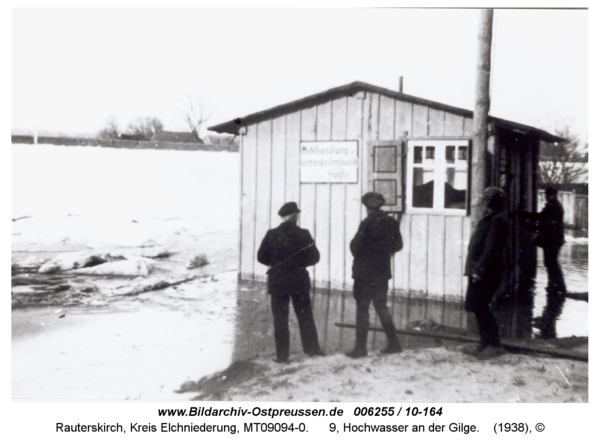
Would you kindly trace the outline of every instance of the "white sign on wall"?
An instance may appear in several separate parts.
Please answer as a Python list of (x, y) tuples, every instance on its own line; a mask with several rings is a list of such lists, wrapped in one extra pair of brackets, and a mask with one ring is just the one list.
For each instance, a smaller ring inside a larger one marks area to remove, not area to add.
[(300, 141), (300, 183), (358, 183), (358, 178), (359, 161), (358, 154), (358, 141)]

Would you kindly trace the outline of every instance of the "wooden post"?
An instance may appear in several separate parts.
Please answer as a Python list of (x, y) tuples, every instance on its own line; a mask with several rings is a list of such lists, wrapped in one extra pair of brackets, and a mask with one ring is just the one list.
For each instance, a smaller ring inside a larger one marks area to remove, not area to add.
[[(474, 233), (480, 220), (482, 219), (485, 208), (481, 204), (482, 195), (486, 185), (486, 173), (487, 127), (489, 110), (490, 106), (489, 85), (491, 66), (491, 52), (493, 9), (486, 9), (481, 11), (479, 34), (479, 47), (477, 63), (476, 96), (473, 124), (473, 137), (471, 157), (471, 178), (470, 201), (471, 232)], [(477, 332), (478, 328), (473, 314), (468, 314), (467, 319), (467, 330), (473, 333)]]
[(471, 214), (472, 232), (474, 232), (478, 223), (483, 215), (484, 209), (481, 205), (481, 197), (486, 185), (486, 155), (488, 115), (490, 106), (489, 87), (490, 82), (493, 9), (486, 9), (481, 11), (481, 19), (479, 31), (479, 46), (477, 66), (476, 95), (476, 100), (474, 112), (474, 128), (471, 163)]

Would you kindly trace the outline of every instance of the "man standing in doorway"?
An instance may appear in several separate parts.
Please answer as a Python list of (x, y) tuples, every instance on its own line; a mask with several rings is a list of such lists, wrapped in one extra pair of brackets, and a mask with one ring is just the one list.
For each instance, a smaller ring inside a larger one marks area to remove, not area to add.
[(483, 191), (482, 203), (485, 208), (485, 212), (470, 240), (466, 265), (465, 274), (468, 278), (468, 285), (465, 303), (465, 310), (475, 314), (480, 336), (480, 346), (473, 348), (468, 346), (463, 349), (466, 354), (473, 355), (480, 359), (487, 359), (499, 356), (504, 353), (500, 340), (498, 325), (490, 309), (490, 305), (501, 284), (504, 273), (504, 251), (509, 233), (509, 226), (502, 212), (504, 204), (504, 191), (497, 187), (488, 187)]
[(312, 356), (321, 356), (326, 354), (320, 348), (310, 300), (310, 278), (306, 268), (319, 262), (320, 254), (309, 231), (297, 226), (300, 210), (295, 202), (288, 202), (283, 205), (277, 214), (282, 217), (283, 221), (277, 228), (268, 231), (259, 248), (257, 258), (259, 262), (270, 267), (268, 271), (268, 291), (271, 296), (271, 305), (274, 321), (274, 331), (276, 350), (276, 363), (286, 363), (289, 357), (290, 337), (288, 320), (289, 316), (289, 303), (291, 299), (298, 322), (303, 351)]
[(354, 281), (353, 295), (356, 302), (356, 335), (354, 349), (345, 354), (349, 357), (354, 358), (366, 357), (367, 353), (367, 339), (369, 328), (369, 308), (372, 301), (388, 340), (387, 346), (381, 352), (385, 354), (400, 353), (402, 349), (398, 339), (392, 317), (387, 305), (387, 296), (389, 281), (391, 277), (391, 256), (402, 249), (403, 244), (398, 221), (387, 215), (380, 209), (385, 203), (385, 199), (380, 193), (368, 192), (361, 199), (367, 210), (367, 216), (360, 224), (357, 232), (350, 244), (351, 252), (354, 258), (352, 269), (352, 274)]
[(538, 232), (535, 244), (543, 249), (544, 261), (548, 276), (547, 295), (547, 302), (542, 315), (534, 319), (534, 326), (540, 330), (540, 338), (549, 339), (556, 338), (556, 321), (562, 310), (566, 294), (566, 287), (563, 274), (558, 259), (559, 253), (564, 241), (564, 210), (557, 197), (557, 187), (550, 186), (545, 189), (546, 204), (539, 214), (524, 213), (524, 218), (536, 221)]

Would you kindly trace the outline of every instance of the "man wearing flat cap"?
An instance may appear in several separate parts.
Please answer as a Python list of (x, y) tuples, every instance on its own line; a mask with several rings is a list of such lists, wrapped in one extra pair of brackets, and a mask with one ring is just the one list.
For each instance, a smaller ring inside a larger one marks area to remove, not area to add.
[(466, 265), (465, 274), (468, 278), (468, 286), (465, 301), (465, 310), (475, 315), (480, 335), (480, 345), (476, 347), (467, 346), (462, 351), (483, 360), (501, 356), (504, 352), (500, 342), (498, 325), (490, 308), (490, 304), (501, 285), (504, 272), (504, 250), (509, 236), (509, 226), (503, 214), (504, 198), (504, 193), (502, 189), (497, 187), (489, 187), (484, 190), (482, 197), (482, 204), (485, 208), (485, 212), (470, 240)]
[(271, 305), (274, 321), (274, 331), (276, 350), (276, 362), (281, 363), (287, 362), (289, 357), (290, 337), (288, 320), (289, 316), (289, 304), (290, 298), (298, 321), (303, 351), (312, 356), (320, 356), (324, 354), (319, 345), (317, 330), (313, 316), (310, 297), (310, 278), (306, 268), (315, 265), (320, 259), (320, 254), (309, 231), (297, 226), (300, 210), (295, 202), (288, 202), (283, 205), (277, 214), (283, 218), (282, 223), (276, 228), (269, 230), (262, 241), (257, 254), (257, 260), (261, 263), (270, 267), (268, 271), (268, 291), (271, 296)]
[(400, 353), (401, 348), (391, 314), (387, 306), (387, 295), (391, 273), (391, 256), (402, 249), (403, 244), (398, 221), (384, 213), (381, 208), (385, 203), (385, 199), (380, 193), (368, 192), (361, 199), (367, 210), (367, 216), (360, 224), (357, 232), (350, 244), (351, 252), (354, 258), (352, 269), (352, 274), (354, 281), (353, 295), (356, 302), (356, 335), (354, 349), (345, 354), (349, 357), (354, 358), (366, 357), (367, 353), (367, 339), (369, 328), (369, 308), (372, 301), (388, 341), (387, 345), (381, 352), (385, 354)]

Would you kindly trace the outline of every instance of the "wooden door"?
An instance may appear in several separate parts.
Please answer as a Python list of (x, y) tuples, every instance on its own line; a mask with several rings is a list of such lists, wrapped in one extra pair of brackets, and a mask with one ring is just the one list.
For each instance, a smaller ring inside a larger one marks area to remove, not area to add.
[(384, 196), (386, 203), (382, 209), (387, 212), (403, 212), (405, 207), (405, 186), (404, 182), (405, 168), (405, 144), (403, 140), (397, 140), (393, 141), (374, 141), (368, 143), (368, 191), (377, 192)]

